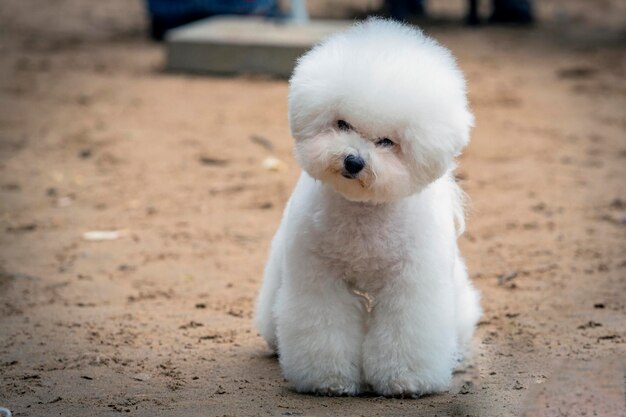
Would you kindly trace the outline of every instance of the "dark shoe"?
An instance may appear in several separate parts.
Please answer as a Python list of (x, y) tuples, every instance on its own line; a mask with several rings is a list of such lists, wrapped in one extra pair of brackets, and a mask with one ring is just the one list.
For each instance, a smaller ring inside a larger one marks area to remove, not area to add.
[(493, 0), (493, 13), (489, 19), (489, 23), (522, 24), (530, 24), (534, 22), (534, 16), (532, 8), (532, 2), (529, 0)]
[(392, 19), (405, 22), (410, 20), (411, 17), (418, 16), (422, 16), (425, 14), (425, 10), (424, 5), (422, 0), (387, 0), (386, 4), (389, 14)]

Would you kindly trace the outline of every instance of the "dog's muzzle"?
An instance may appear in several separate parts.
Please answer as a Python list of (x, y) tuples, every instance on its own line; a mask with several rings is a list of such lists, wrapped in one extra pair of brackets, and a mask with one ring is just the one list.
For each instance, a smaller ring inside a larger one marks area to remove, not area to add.
[(360, 156), (356, 155), (348, 155), (344, 160), (343, 166), (342, 176), (349, 179), (354, 179), (362, 171), (365, 166), (365, 162)]

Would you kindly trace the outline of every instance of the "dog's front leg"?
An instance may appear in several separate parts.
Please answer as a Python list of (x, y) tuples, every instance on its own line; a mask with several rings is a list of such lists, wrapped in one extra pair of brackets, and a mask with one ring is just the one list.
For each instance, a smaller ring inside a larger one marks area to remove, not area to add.
[(363, 346), (363, 369), (365, 381), (370, 384), (374, 391), (385, 396), (398, 396), (417, 397), (424, 394), (445, 390), (450, 383), (456, 347), (454, 316), (453, 295), (450, 276), (441, 276), (441, 271), (449, 268), (429, 268), (417, 265), (408, 265), (396, 276), (386, 278), (386, 285), (376, 297), (368, 332)]
[(360, 392), (361, 366), (361, 351), (364, 329), (364, 317), (361, 303), (344, 282), (320, 262), (311, 262), (304, 268), (289, 272), (279, 293), (277, 308), (277, 328), (279, 359), (284, 375), (297, 391), (317, 393), (323, 395), (355, 395)]

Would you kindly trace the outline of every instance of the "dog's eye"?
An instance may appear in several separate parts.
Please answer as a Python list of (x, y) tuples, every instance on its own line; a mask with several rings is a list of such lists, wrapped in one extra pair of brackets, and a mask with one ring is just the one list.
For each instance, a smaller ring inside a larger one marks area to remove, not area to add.
[(352, 129), (352, 126), (344, 120), (338, 120), (337, 123), (338, 130), (339, 129), (343, 131), (347, 131)]
[(389, 139), (387, 138), (381, 138), (376, 141), (376, 145), (382, 147), (391, 147), (395, 145), (395, 143)]

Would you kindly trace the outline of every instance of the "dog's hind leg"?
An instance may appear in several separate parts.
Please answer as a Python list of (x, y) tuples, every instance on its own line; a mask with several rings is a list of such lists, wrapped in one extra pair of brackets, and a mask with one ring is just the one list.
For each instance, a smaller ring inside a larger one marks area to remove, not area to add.
[(482, 313), (480, 305), (480, 296), (478, 291), (472, 284), (469, 279), (464, 261), (458, 253), (455, 260), (454, 275), (454, 287), (456, 303), (456, 316), (457, 332), (459, 347), (459, 360), (468, 352), (469, 345), (477, 323)]
[(257, 328), (272, 350), (277, 351), (277, 346), (275, 308), (277, 294), (282, 283), (283, 266), (282, 265), (284, 256), (279, 229), (276, 236), (273, 241), (268, 262), (265, 269), (263, 284), (257, 300), (256, 311), (255, 317)]

